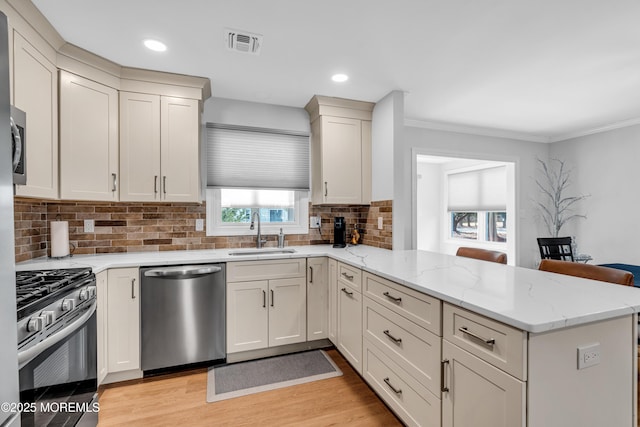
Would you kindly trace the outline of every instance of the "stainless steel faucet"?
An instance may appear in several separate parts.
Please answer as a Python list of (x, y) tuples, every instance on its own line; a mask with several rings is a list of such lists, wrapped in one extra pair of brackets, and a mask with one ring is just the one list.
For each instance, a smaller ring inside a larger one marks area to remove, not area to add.
[(261, 226), (259, 212), (255, 211), (254, 211), (252, 215), (251, 223), (250, 226), (250, 230), (254, 230), (254, 223), (256, 216), (258, 220), (257, 236), (256, 241), (256, 246), (259, 250), (261, 248), (263, 243), (266, 243), (266, 240), (262, 240), (261, 235)]

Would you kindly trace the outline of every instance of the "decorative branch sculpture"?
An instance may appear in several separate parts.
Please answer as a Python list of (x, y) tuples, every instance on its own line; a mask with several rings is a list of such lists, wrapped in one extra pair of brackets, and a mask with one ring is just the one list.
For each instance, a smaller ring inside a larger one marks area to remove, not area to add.
[[(540, 209), (542, 218), (549, 232), (552, 237), (558, 237), (561, 229), (567, 221), (577, 218), (587, 218), (586, 215), (572, 213), (574, 206), (577, 202), (589, 197), (588, 195), (572, 196), (567, 196), (564, 194), (569, 186), (571, 170), (566, 168), (564, 161), (556, 159), (551, 159), (548, 164), (538, 158), (537, 160), (545, 178), (542, 181), (536, 180), (536, 184), (545, 197), (545, 202), (535, 202)], [(555, 168), (553, 163), (558, 164)]]

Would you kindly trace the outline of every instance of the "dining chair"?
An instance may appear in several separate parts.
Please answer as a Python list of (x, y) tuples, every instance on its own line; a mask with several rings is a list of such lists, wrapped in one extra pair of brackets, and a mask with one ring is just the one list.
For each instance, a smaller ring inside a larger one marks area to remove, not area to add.
[(593, 265), (569, 262), (551, 259), (543, 259), (540, 264), (538, 269), (542, 271), (546, 271), (578, 277), (596, 280), (616, 284), (631, 286), (634, 284), (634, 277), (632, 273), (627, 271), (613, 268)]
[(551, 238), (537, 238), (541, 260), (548, 259), (570, 261), (574, 261), (574, 256), (571, 245), (572, 241), (572, 237), (555, 237)]
[(507, 255), (502, 252), (483, 249), (470, 247), (459, 247), (456, 253), (457, 257), (458, 256), (499, 263), (503, 264), (507, 264)]

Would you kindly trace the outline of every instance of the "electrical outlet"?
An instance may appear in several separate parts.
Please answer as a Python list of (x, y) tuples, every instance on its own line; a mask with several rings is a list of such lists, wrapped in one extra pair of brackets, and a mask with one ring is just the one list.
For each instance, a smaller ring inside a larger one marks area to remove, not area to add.
[(200, 218), (195, 220), (195, 231), (203, 231), (204, 229), (204, 220)]
[(84, 221), (84, 233), (93, 233), (95, 230), (95, 224), (93, 219), (87, 219), (85, 220)]
[(378, 217), (378, 229), (381, 230), (383, 229), (383, 217)]
[(320, 228), (321, 224), (321, 217), (317, 216), (311, 216), (310, 219), (309, 228), (316, 229)]
[(577, 348), (578, 360), (578, 369), (582, 369), (599, 364), (600, 362), (600, 343), (597, 343)]

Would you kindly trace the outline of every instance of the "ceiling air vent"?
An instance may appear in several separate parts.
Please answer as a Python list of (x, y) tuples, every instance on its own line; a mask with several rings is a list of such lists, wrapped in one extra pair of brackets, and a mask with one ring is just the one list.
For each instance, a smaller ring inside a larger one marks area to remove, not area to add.
[(257, 55), (260, 53), (263, 37), (262, 35), (251, 33), (245, 31), (229, 29), (225, 29), (225, 42), (227, 49), (235, 51)]

